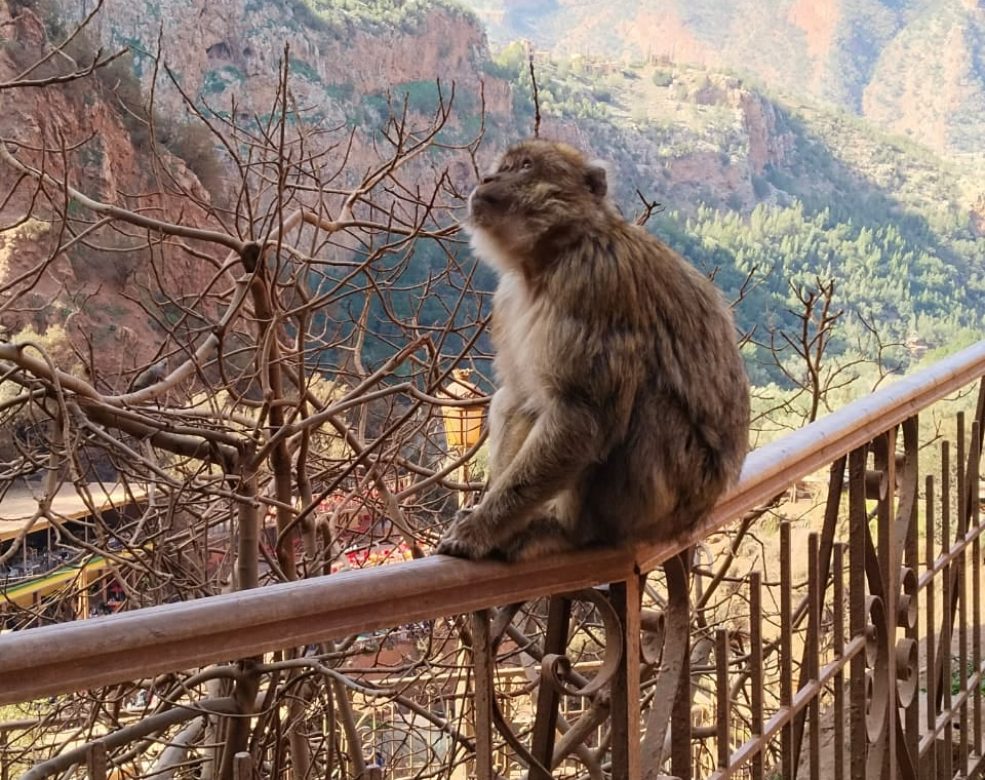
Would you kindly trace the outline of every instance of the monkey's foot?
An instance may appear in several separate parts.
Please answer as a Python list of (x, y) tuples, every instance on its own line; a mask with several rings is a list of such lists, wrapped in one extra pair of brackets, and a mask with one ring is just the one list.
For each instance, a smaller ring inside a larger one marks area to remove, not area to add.
[(474, 560), (490, 557), (494, 550), (494, 542), (483, 526), (470, 512), (460, 512), (454, 523), (443, 536), (435, 552), (439, 554)]

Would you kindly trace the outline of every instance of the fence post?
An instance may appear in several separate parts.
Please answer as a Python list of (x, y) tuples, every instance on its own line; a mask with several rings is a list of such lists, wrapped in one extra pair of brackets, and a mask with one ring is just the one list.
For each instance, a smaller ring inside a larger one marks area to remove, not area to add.
[(88, 748), (86, 755), (87, 776), (89, 780), (106, 780), (107, 774), (107, 751), (105, 743), (101, 740), (95, 740)]
[(641, 741), (639, 688), (640, 684), (640, 616), (641, 600), (640, 577), (637, 571), (625, 581), (612, 584), (610, 591), (613, 606), (620, 620), (624, 642), (623, 654), (618, 671), (613, 679), (611, 692), (612, 774), (613, 780), (635, 780), (641, 777), (640, 746)]
[(475, 755), (475, 777), (479, 780), (493, 780), (493, 743), (494, 671), (488, 610), (483, 610), (472, 614), (472, 645), (474, 672), (474, 721), (476, 750)]
[[(674, 694), (674, 701), (672, 711), (671, 740), (671, 774), (682, 780), (691, 780), (692, 776), (692, 711), (691, 671), (690, 664), (690, 629), (683, 636), (683, 646), (677, 688)], [(683, 569), (683, 580), (686, 588), (689, 581), (692, 551), (690, 549), (680, 554), (679, 559)]]
[[(883, 474), (888, 488), (885, 495), (877, 500), (877, 543), (876, 556), (878, 563), (877, 577), (881, 588), (883, 628), (875, 634), (886, 645), (878, 650), (873, 671), (874, 680), (873, 693), (882, 690), (885, 694), (882, 701), (873, 701), (869, 704), (873, 709), (884, 710), (882, 728), (873, 746), (868, 770), (870, 778), (880, 776), (885, 780), (894, 780), (899, 777), (898, 762), (899, 713), (897, 697), (896, 648), (898, 592), (900, 583), (899, 571), (902, 563), (900, 537), (895, 515), (896, 483), (895, 474), (896, 428), (884, 433), (873, 441), (875, 468)], [(877, 594), (876, 586), (870, 574), (870, 592)]]
[(253, 780), (253, 766), (252, 757), (249, 752), (244, 751), (236, 754), (233, 759), (233, 780)]
[(9, 733), (7, 729), (0, 728), (0, 780), (9, 780), (8, 767), (8, 763), (6, 759), (9, 736)]

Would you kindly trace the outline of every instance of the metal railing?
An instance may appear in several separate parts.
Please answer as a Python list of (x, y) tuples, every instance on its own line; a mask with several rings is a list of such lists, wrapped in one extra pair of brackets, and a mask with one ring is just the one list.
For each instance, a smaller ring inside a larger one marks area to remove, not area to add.
[[(471, 660), (469, 735), (456, 735), (474, 776), (578, 777), (655, 778), (667, 773), (677, 777), (946, 778), (979, 776), (983, 765), (979, 472), (984, 395), (980, 385), (972, 421), (958, 413), (953, 436), (943, 437), (940, 420), (921, 441), (920, 412), (985, 376), (985, 341), (750, 453), (738, 484), (706, 521), (683, 540), (622, 550), (592, 550), (511, 565), (434, 557), (0, 636), (0, 704), (12, 703), (362, 635), (381, 629), (457, 615), (472, 615), (452, 624)], [(760, 555), (761, 568), (737, 576), (725, 565), (710, 569), (687, 551), (738, 523), (717, 551), (730, 564), (755, 534), (765, 510), (785, 490), (827, 466), (830, 473), (815, 525), (784, 520), (774, 530), (778, 556)], [(507, 721), (497, 696), (498, 662), (522, 653), (542, 666), (526, 726)], [(575, 616), (588, 614), (606, 638), (594, 678), (565, 658)], [(542, 597), (543, 633), (527, 635), (512, 621), (522, 605)], [(711, 614), (713, 595), (729, 588), (729, 615), (711, 625), (695, 626), (688, 614)], [(558, 719), (565, 697), (585, 700), (577, 720)], [(921, 478), (920, 458), (936, 462)], [(689, 576), (700, 588), (685, 596)], [(254, 703), (230, 705), (247, 714)], [(666, 574), (646, 576), (663, 564)], [(448, 722), (431, 717), (448, 734)]]

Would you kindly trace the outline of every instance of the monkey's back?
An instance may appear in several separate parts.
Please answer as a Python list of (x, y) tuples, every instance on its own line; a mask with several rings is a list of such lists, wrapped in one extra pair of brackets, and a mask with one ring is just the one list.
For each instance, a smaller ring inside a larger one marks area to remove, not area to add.
[[(571, 386), (599, 409), (607, 435), (602, 457), (580, 478), (580, 544), (650, 536), (665, 538), (679, 535), (704, 517), (740, 471), (748, 445), (749, 400), (748, 381), (737, 346), (737, 335), (729, 307), (713, 284), (675, 252), (641, 228), (616, 219), (595, 234), (590, 230), (558, 258), (544, 293), (555, 311), (558, 333), (555, 378), (559, 391)], [(572, 367), (581, 372), (579, 377), (569, 375)]]

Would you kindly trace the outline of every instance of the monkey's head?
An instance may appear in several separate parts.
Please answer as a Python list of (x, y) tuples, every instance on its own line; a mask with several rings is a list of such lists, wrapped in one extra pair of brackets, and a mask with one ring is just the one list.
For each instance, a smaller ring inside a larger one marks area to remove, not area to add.
[(592, 226), (611, 220), (616, 212), (608, 200), (606, 170), (600, 163), (588, 161), (582, 153), (567, 144), (532, 138), (508, 149), (492, 171), (484, 176), (469, 198), (469, 215), (467, 226), (473, 235), (473, 245), (483, 258), (500, 267), (526, 263), (548, 249), (546, 245), (575, 240)]

